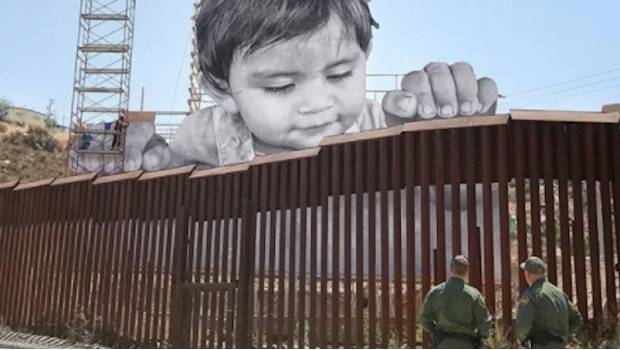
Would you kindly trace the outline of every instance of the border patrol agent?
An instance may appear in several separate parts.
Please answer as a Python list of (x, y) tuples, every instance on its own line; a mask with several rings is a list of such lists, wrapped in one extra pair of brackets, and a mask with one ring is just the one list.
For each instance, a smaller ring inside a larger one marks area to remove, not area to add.
[(469, 265), (468, 260), (463, 256), (457, 256), (452, 259), (449, 280), (436, 286), (430, 290), (424, 301), (420, 316), (420, 322), (423, 328), (431, 334), (433, 348), (480, 348), (483, 339), (489, 336), (491, 317), (485, 305), (484, 299), (477, 289), (467, 284)]
[(523, 262), (520, 266), (524, 273), (529, 288), (523, 293), (517, 309), (516, 330), (517, 337), (521, 342), (528, 343), (531, 348), (564, 348), (567, 340), (582, 323), (582, 317), (569, 298), (561, 289), (546, 281), (546, 264), (542, 259), (532, 256)]

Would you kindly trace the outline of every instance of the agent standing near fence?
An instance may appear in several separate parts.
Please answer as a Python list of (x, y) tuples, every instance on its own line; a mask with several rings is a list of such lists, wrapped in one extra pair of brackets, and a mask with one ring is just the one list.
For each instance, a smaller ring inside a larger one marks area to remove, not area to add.
[(519, 341), (526, 343), (532, 348), (564, 348), (568, 339), (582, 323), (581, 316), (570, 299), (561, 289), (546, 281), (546, 265), (542, 259), (532, 256), (520, 265), (524, 272), (529, 288), (523, 293), (517, 309), (516, 332)]
[(424, 329), (432, 335), (432, 348), (479, 348), (484, 338), (488, 337), (491, 323), (491, 317), (485, 305), (484, 299), (479, 291), (466, 283), (469, 271), (468, 259), (463, 256), (457, 256), (452, 259), (450, 271), (451, 275), (448, 281), (440, 284), (431, 289), (425, 298), (420, 316), (420, 322)]

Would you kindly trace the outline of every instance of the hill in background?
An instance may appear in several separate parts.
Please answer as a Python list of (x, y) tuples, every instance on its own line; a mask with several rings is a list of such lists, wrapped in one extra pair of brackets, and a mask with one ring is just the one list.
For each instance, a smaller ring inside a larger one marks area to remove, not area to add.
[(0, 183), (19, 179), (23, 182), (28, 182), (55, 177), (60, 177), (64, 175), (66, 166), (66, 154), (65, 149), (68, 137), (66, 129), (62, 128), (47, 128), (44, 114), (24, 108), (11, 107), (0, 111)]

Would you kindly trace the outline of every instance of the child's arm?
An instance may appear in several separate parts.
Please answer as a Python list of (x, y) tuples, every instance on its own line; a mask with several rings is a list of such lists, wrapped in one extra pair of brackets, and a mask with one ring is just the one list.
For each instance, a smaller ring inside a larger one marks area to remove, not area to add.
[(145, 152), (143, 158), (143, 169), (147, 171), (154, 171), (166, 169), (193, 163), (199, 163), (217, 166), (237, 163), (252, 160), (254, 156), (251, 134), (239, 116), (227, 114), (222, 108), (215, 106), (198, 111), (185, 118), (177, 130), (173, 141), (168, 145), (159, 145)]

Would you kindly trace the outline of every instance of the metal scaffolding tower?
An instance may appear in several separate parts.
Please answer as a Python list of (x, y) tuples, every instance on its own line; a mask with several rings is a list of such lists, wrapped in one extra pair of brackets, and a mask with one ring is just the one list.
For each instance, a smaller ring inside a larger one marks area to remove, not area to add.
[(74, 173), (95, 172), (109, 174), (121, 172), (123, 168), (126, 121), (129, 104), (129, 94), (136, 0), (81, 0), (72, 107), (70, 130), (69, 160), (68, 169)]
[(193, 32), (191, 37), (192, 43), (190, 70), (190, 76), (189, 99), (188, 101), (190, 114), (200, 109), (202, 100), (202, 95), (200, 81), (200, 70), (198, 56), (198, 51), (196, 37), (196, 19), (200, 11), (201, 0), (194, 0), (194, 12), (192, 18), (192, 30)]
[(190, 114), (201, 109), (201, 108), (205, 108), (215, 104), (213, 100), (208, 96), (202, 87), (201, 82), (201, 77), (199, 59), (199, 54), (196, 36), (196, 20), (200, 12), (201, 4), (202, 0), (194, 0), (194, 10), (192, 18), (192, 28), (193, 32), (191, 37), (192, 43), (190, 70), (190, 76), (189, 99), (188, 101)]

